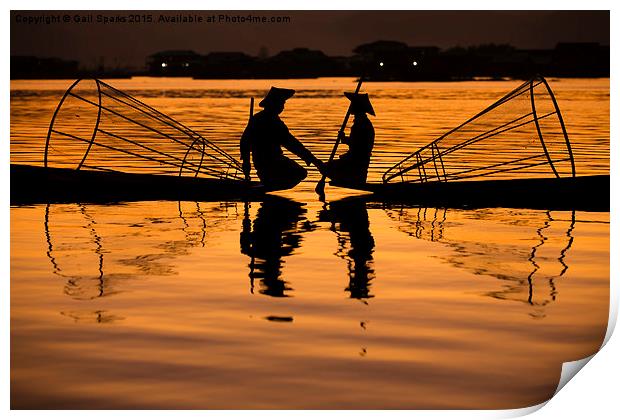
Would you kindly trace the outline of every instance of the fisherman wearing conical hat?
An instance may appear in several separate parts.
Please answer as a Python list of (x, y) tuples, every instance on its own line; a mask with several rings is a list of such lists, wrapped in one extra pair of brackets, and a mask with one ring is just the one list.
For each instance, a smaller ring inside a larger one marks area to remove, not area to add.
[(282, 147), (297, 155), (308, 165), (313, 164), (322, 171), (325, 165), (318, 159), (298, 140), (290, 133), (288, 128), (278, 115), (284, 110), (285, 101), (293, 96), (295, 90), (273, 87), (259, 104), (264, 109), (251, 117), (240, 141), (241, 156), (246, 179), (250, 179), (250, 155), (260, 181), (268, 190), (278, 190), (292, 188), (304, 179), (307, 175), (307, 170), (293, 160), (283, 155)]
[(341, 131), (340, 136), (341, 142), (349, 147), (348, 151), (342, 155), (336, 160), (328, 164), (327, 174), (332, 180), (333, 184), (349, 185), (354, 186), (366, 183), (367, 174), (374, 142), (375, 135), (373, 126), (367, 115), (368, 114), (375, 116), (374, 110), (369, 100), (368, 94), (364, 94), (345, 92), (344, 94), (351, 102), (350, 108), (351, 112), (354, 116), (354, 121), (351, 128), (349, 136), (345, 136)]

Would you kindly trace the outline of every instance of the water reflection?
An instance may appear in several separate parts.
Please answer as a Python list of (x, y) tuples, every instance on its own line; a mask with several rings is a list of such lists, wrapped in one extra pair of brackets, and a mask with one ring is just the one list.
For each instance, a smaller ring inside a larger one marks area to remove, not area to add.
[(315, 226), (307, 221), (305, 215), (307, 211), (301, 203), (277, 196), (267, 195), (261, 203), (254, 220), (250, 219), (249, 203), (245, 204), (240, 241), (241, 252), (251, 258), (249, 265), (250, 292), (254, 294), (255, 280), (260, 282), (259, 293), (274, 297), (290, 297), (289, 292), (293, 290), (289, 283), (282, 276), (283, 258), (292, 254), (302, 243), (302, 233), (314, 230)]
[(205, 247), (205, 240), (207, 228), (207, 224), (202, 211), (198, 202), (195, 203), (196, 209), (196, 215), (200, 221), (200, 227), (199, 232), (192, 230), (187, 218), (184, 216), (184, 212), (181, 200), (180, 202), (179, 200), (178, 205), (179, 218), (182, 220), (183, 225), (182, 229), (185, 234), (187, 239), (191, 241), (191, 239), (195, 238), (198, 233), (199, 237), (199, 240), (201, 247)]
[(307, 211), (301, 203), (277, 196), (268, 195), (261, 203), (254, 219), (250, 217), (250, 203), (246, 203), (240, 236), (240, 248), (242, 253), (250, 257), (249, 268), (250, 292), (254, 294), (255, 280), (259, 281), (259, 293), (274, 297), (289, 297), (293, 289), (290, 282), (285, 279), (282, 272), (284, 265), (285, 257), (292, 255), (302, 244), (304, 234), (317, 230), (322, 223), (329, 223), (329, 230), (336, 234), (337, 243), (336, 250), (333, 254), (347, 262), (347, 274), (350, 282), (345, 289), (349, 294), (350, 298), (364, 300), (374, 297), (370, 292), (370, 284), (375, 277), (373, 260), (374, 240), (369, 228), (370, 224), (365, 200), (358, 198), (338, 200), (325, 205), (318, 213), (318, 220), (312, 222), (306, 217)]
[[(52, 272), (56, 275), (66, 279), (64, 290), (65, 294), (76, 299), (85, 300), (106, 296), (116, 293), (114, 285), (104, 274), (104, 250), (102, 244), (102, 238), (97, 233), (95, 227), (96, 223), (84, 205), (76, 204), (73, 214), (79, 213), (83, 219), (80, 227), (88, 232), (87, 235), (88, 239), (80, 238), (79, 231), (73, 233), (76, 243), (87, 243), (95, 255), (96, 265), (96, 271), (94, 276), (89, 268), (84, 271), (83, 249), (77, 248), (75, 253), (67, 255), (68, 259), (74, 260), (67, 266), (72, 274), (67, 274), (61, 267), (56, 257), (58, 251), (54, 245), (54, 237), (50, 229), (50, 207), (49, 203), (45, 208), (44, 226), (47, 248), (46, 254), (52, 265)], [(61, 252), (70, 248), (66, 242), (60, 241), (57, 245)]]
[(118, 321), (124, 320), (126, 318), (111, 314), (105, 310), (97, 310), (93, 311), (60, 311), (61, 315), (66, 316), (70, 318), (76, 323), (86, 323), (107, 324), (112, 323)]
[[(140, 206), (127, 205), (121, 208), (80, 204), (48, 205), (45, 209), (44, 228), (47, 245), (46, 253), (53, 273), (65, 280), (63, 290), (66, 295), (76, 300), (94, 300), (122, 292), (124, 282), (142, 276), (170, 276), (179, 274), (175, 258), (190, 253), (192, 248), (209, 246), (209, 238), (219, 231), (231, 230), (230, 223), (243, 220), (239, 237), (241, 253), (250, 257), (249, 268), (250, 291), (273, 297), (290, 297), (294, 287), (283, 273), (286, 259), (301, 248), (305, 235), (318, 229), (327, 229), (335, 234), (336, 246), (333, 255), (345, 261), (348, 284), (344, 289), (350, 298), (365, 302), (374, 297), (371, 288), (376, 276), (374, 265), (375, 241), (371, 232), (367, 204), (364, 198), (349, 198), (329, 203), (319, 210), (317, 220), (308, 220), (306, 205), (283, 197), (269, 195), (260, 203), (205, 203), (189, 202), (167, 203), (155, 213), (143, 214)], [(448, 245), (453, 251), (441, 257), (450, 264), (478, 275), (491, 276), (502, 281), (489, 287), (483, 294), (497, 299), (528, 303), (533, 317), (544, 317), (543, 308), (557, 299), (559, 292), (557, 281), (569, 270), (567, 256), (574, 242), (575, 212), (559, 212), (527, 210), (487, 209), (470, 210), (379, 205), (397, 223), (398, 229), (415, 238)], [(252, 218), (252, 205), (259, 206)]]
[[(44, 215), (44, 230), (47, 247), (46, 254), (51, 266), (52, 273), (65, 279), (64, 294), (76, 300), (94, 300), (122, 292), (124, 282), (145, 275), (169, 276), (179, 274), (175, 262), (176, 257), (189, 254), (191, 248), (204, 247), (208, 244), (208, 236), (227, 229), (226, 222), (237, 218), (237, 203), (212, 203), (205, 209), (205, 203), (189, 202), (162, 204), (161, 213), (144, 214), (139, 206), (120, 205), (116, 207), (80, 204), (47, 204)], [(107, 316), (95, 315), (97, 319), (111, 319)], [(172, 205), (177, 207), (178, 217), (174, 211)], [(88, 316), (99, 313), (95, 311)]]
[[(553, 218), (550, 211), (545, 212), (546, 219), (536, 231), (538, 242), (532, 246), (531, 251), (527, 260), (531, 265), (531, 271), (527, 277), (527, 299), (525, 300), (520, 296), (522, 284), (510, 285), (498, 292), (489, 292), (488, 296), (500, 299), (508, 299), (526, 302), (532, 306), (542, 307), (556, 300), (558, 293), (555, 281), (563, 276), (569, 268), (565, 261), (566, 255), (573, 243), (574, 239), (572, 235), (575, 225), (575, 211), (571, 212), (568, 228), (564, 231), (546, 234), (553, 225), (561, 223), (565, 224), (567, 220), (558, 220)], [(553, 252), (558, 256), (554, 259), (540, 255), (544, 246), (554, 240), (560, 243), (564, 235), (565, 245), (561, 248), (557, 244)], [(531, 313), (532, 316), (541, 316), (545, 315), (539, 310)], [(551, 273), (544, 274), (545, 265), (549, 265)], [(546, 283), (548, 297), (543, 297)], [(542, 291), (535, 297), (535, 287)], [(555, 263), (555, 259), (560, 264), (559, 268)], [(556, 265), (554, 270), (551, 265)]]
[(272, 322), (291, 323), (293, 322), (294, 318), (290, 316), (281, 316), (269, 315), (271, 316), (266, 316), (265, 319)]
[(574, 241), (573, 232), (576, 223), (575, 212), (559, 212), (555, 218), (550, 211), (539, 211), (495, 209), (464, 210), (439, 208), (388, 207), (384, 209), (389, 217), (398, 222), (399, 230), (415, 238), (448, 244), (455, 253), (444, 259), (452, 265), (476, 274), (492, 276), (502, 281), (500, 290), (489, 291), (483, 294), (498, 299), (516, 301), (528, 304), (531, 308), (530, 315), (537, 318), (545, 316), (543, 308), (557, 299), (559, 291), (556, 282), (570, 269), (565, 259)]
[(371, 281), (375, 278), (373, 255), (375, 243), (371, 231), (365, 199), (359, 197), (331, 202), (319, 213), (319, 222), (330, 222), (330, 230), (337, 236), (337, 250), (334, 255), (346, 261), (349, 280), (349, 285), (345, 290), (350, 293), (350, 298), (357, 299), (368, 299), (374, 297), (370, 292)]

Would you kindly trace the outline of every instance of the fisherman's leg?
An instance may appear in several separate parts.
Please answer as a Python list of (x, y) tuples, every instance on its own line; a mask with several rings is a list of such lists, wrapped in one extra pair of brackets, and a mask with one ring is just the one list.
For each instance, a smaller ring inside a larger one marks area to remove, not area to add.
[(348, 174), (350, 171), (350, 169), (345, 161), (341, 158), (335, 160), (328, 163), (327, 168), (327, 176), (331, 179), (331, 183), (335, 185), (347, 183), (348, 178)]
[(367, 172), (367, 163), (357, 161), (349, 158), (345, 156), (331, 162), (328, 166), (327, 172), (334, 185), (352, 186), (364, 184), (366, 182)]
[(307, 172), (304, 168), (291, 159), (283, 158), (283, 159), (274, 164), (268, 169), (266, 168), (258, 173), (261, 180), (261, 182), (267, 190), (271, 191), (289, 189), (294, 187), (307, 177)]
[(294, 170), (292, 170), (290, 176), (289, 181), (288, 181), (291, 186), (287, 188), (291, 188), (297, 185), (307, 177), (307, 170), (295, 162), (293, 162), (296, 166)]
[(266, 185), (267, 189), (272, 191), (277, 190), (283, 190), (292, 188), (299, 184), (307, 175), (307, 170), (293, 162), (297, 167), (293, 168), (292, 166), (287, 172), (282, 173), (281, 176), (276, 179), (270, 181), (269, 185)]

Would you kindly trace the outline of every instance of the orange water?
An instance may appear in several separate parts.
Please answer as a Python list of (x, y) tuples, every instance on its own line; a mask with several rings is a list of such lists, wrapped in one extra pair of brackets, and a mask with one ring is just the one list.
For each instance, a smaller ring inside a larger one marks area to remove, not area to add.
[[(33, 205), (11, 207), (11, 407), (15, 408), (518, 408), (548, 400), (557, 386), (562, 362), (585, 357), (598, 349), (606, 330), (609, 294), (609, 213), (505, 209), (457, 209), (413, 208), (341, 198), (352, 193), (328, 187), (328, 205), (317, 202), (310, 181), (289, 192), (254, 203), (137, 202), (112, 205), (76, 204)], [(391, 159), (429, 141), (470, 116), (514, 86), (513, 82), (469, 82), (465, 83), (367, 84), (367, 90), (376, 94), (378, 144)], [(246, 93), (264, 90), (270, 81), (196, 81), (173, 79), (112, 81), (111, 85), (140, 92), (149, 103), (232, 148), (247, 116)], [(609, 80), (563, 80), (552, 82), (577, 152), (578, 172), (603, 173), (609, 169)], [(11, 104), (11, 162), (37, 163), (48, 122), (66, 81), (13, 81)], [(344, 110), (339, 95), (302, 95), (282, 117), (303, 141), (332, 138)], [(323, 79), (272, 83), (304, 90), (334, 92), (352, 88), (349, 79)], [(325, 145), (309, 142), (319, 152)], [(318, 113), (327, 106), (335, 112)]]

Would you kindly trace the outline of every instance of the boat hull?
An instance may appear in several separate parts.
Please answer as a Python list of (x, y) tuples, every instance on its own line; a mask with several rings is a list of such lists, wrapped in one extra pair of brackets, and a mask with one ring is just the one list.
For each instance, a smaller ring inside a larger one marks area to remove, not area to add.
[(234, 200), (256, 200), (264, 194), (264, 190), (256, 183), (247, 183), (243, 181), (196, 178), (164, 175), (136, 174), (100, 171), (63, 169), (11, 164), (11, 205), (42, 203), (77, 202), (107, 202), (157, 200), (182, 200), (205, 201)]
[[(211, 201), (260, 201), (266, 192), (257, 182), (248, 183), (234, 180), (224, 180), (157, 175), (50, 168), (11, 164), (11, 205), (43, 203), (78, 202), (110, 202), (156, 200)], [(405, 203), (410, 205), (465, 208), (496, 207), (528, 208), (558, 210), (610, 211), (610, 175), (597, 175), (570, 178), (546, 178), (507, 180), (414, 183), (368, 183), (354, 188), (373, 193), (366, 200), (376, 202)]]
[(610, 175), (595, 175), (579, 177), (473, 181), (413, 183), (367, 184), (360, 189), (372, 192), (374, 201), (400, 202), (425, 206), (458, 207), (464, 208), (479, 207), (503, 207), (560, 210), (609, 211), (610, 205)]

